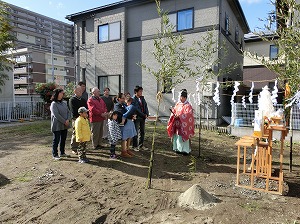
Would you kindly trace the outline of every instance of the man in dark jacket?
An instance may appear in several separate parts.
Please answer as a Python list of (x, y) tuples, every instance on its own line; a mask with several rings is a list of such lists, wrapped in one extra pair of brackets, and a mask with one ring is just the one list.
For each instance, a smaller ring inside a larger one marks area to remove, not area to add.
[(140, 86), (136, 86), (134, 90), (133, 102), (132, 103), (137, 109), (138, 110), (137, 117), (134, 121), (136, 130), (137, 132), (137, 136), (133, 137), (133, 150), (137, 151), (142, 150), (146, 150), (148, 149), (144, 146), (145, 128), (145, 120), (149, 115), (148, 107), (143, 95), (143, 88)]
[(76, 142), (75, 125), (75, 121), (79, 116), (78, 110), (80, 107), (84, 107), (87, 108), (87, 101), (83, 98), (82, 97), (82, 90), (81, 86), (76, 86), (74, 90), (74, 95), (70, 98), (69, 102), (69, 106), (72, 116), (72, 124), (73, 130), (71, 140), (71, 145), (72, 153), (76, 154), (77, 152), (78, 142)]

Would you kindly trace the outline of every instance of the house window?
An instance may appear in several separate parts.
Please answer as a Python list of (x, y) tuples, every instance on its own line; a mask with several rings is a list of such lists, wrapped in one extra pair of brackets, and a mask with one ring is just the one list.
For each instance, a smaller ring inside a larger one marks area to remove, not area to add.
[(225, 29), (226, 35), (230, 35), (230, 20), (228, 15), (226, 13), (225, 16)]
[(275, 82), (269, 82), (268, 84), (268, 88), (271, 89), (273, 89), (275, 86)]
[(243, 51), (244, 49), (243, 43), (243, 39), (241, 37), (240, 44), (240, 50)]
[(121, 23), (120, 21), (118, 22), (112, 23), (98, 26), (98, 43), (111, 41), (120, 40), (121, 38)]
[(98, 40), (99, 44), (101, 42), (105, 42), (109, 40), (108, 37), (109, 32), (108, 31), (108, 23), (107, 25), (103, 25), (98, 27)]
[(269, 55), (271, 61), (272, 60), (278, 59), (278, 47), (275, 45), (270, 45), (270, 57)]
[(239, 44), (239, 30), (237, 26), (235, 29), (235, 43), (238, 44)]
[(86, 27), (86, 21), (82, 21), (82, 44), (85, 44), (86, 40), (85, 41), (86, 37), (85, 39)]
[(183, 10), (178, 12), (177, 17), (177, 30), (179, 31), (183, 30), (192, 29), (193, 27), (193, 9), (189, 9), (187, 10)]
[(111, 75), (107, 76), (98, 76), (98, 87), (100, 91), (100, 93), (102, 93), (104, 92), (104, 88), (109, 87), (110, 89), (110, 95), (117, 95), (120, 91), (121, 93), (121, 76), (119, 75)]
[(168, 16), (170, 25), (174, 26), (173, 32), (174, 31), (181, 31), (185, 30), (192, 29), (194, 25), (194, 14), (193, 9), (184, 9), (186, 10), (182, 10), (172, 13), (171, 12)]

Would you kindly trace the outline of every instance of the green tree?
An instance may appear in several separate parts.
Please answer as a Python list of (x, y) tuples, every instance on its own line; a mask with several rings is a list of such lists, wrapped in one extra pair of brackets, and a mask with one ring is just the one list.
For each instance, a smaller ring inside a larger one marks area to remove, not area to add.
[(47, 83), (36, 83), (35, 88), (35, 92), (38, 94), (40, 94), (40, 96), (46, 104), (51, 102), (51, 98), (53, 94), (53, 90), (57, 88), (58, 87), (56, 83), (54, 82), (51, 82)]
[(198, 77), (199, 82), (204, 86), (206, 85), (208, 81), (217, 76), (234, 68), (234, 65), (224, 66), (226, 68), (215, 71), (207, 68), (214, 65), (218, 65), (220, 61), (220, 57), (217, 57), (218, 53), (222, 47), (218, 43), (217, 35), (215, 35), (213, 30), (208, 30), (201, 41), (196, 41), (191, 45), (186, 44), (184, 37), (179, 33), (173, 33), (175, 26), (170, 21), (167, 12), (161, 9), (160, 0), (156, 0), (157, 11), (161, 21), (161, 30), (158, 30), (158, 34), (154, 40), (154, 50), (152, 53), (157, 64), (157, 66), (151, 67), (144, 63), (139, 63), (139, 65), (147, 72), (155, 77), (159, 87), (156, 98), (157, 102), (156, 119), (152, 139), (152, 143), (150, 161), (148, 173), (148, 178), (146, 186), (147, 188), (151, 188), (151, 181), (153, 168), (155, 139), (156, 133), (157, 121), (163, 96), (163, 92), (167, 92), (189, 78)]
[(261, 55), (257, 55), (256, 52), (244, 52), (249, 56), (255, 59), (264, 65), (270, 70), (274, 72), (278, 75), (278, 79), (282, 85), (284, 82), (288, 82), (291, 89), (291, 93), (294, 94), (299, 89), (300, 79), (299, 72), (300, 74), (300, 31), (299, 33), (300, 26), (299, 19), (300, 5), (294, 0), (280, 0), (282, 1), (272, 2), (276, 8), (277, 13), (276, 14), (277, 29), (273, 30), (271, 26), (265, 26), (263, 30), (259, 32), (255, 33), (265, 41), (278, 47), (278, 57), (275, 59), (270, 60), (270, 59), (266, 57)]
[(4, 2), (0, 1), (0, 93), (1, 91), (1, 86), (5, 85), (5, 80), (8, 80), (9, 78), (6, 72), (11, 70), (11, 68), (9, 65), (13, 62), (8, 58), (8, 54), (10, 54), (9, 50), (13, 48), (14, 44), (13, 45), (14, 37), (11, 33), (12, 29), (12, 28), (9, 22), (8, 17), (8, 13), (7, 9), (8, 7)]
[[(257, 52), (245, 52), (245, 54), (261, 63), (269, 69), (277, 74), (277, 78), (279, 81), (280, 86), (284, 86), (286, 88), (285, 97), (282, 103), (286, 104), (286, 100), (292, 95), (299, 91), (300, 79), (300, 45), (299, 47), (300, 39), (300, 21), (299, 17), (300, 9), (300, 5), (294, 0), (279, 0), (275, 2), (271, 2), (276, 8), (276, 21), (277, 29), (273, 30), (271, 26), (265, 26), (260, 32), (254, 33), (267, 42), (278, 47), (278, 53), (277, 58), (271, 60), (264, 56), (255, 54)], [(288, 125), (289, 124), (290, 108), (285, 108), (285, 119)], [(289, 85), (284, 85), (286, 83)]]

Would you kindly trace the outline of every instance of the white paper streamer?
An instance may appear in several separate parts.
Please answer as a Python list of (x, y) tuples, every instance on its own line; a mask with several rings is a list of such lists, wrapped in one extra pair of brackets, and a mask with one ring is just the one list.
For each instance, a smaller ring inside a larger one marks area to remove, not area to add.
[(197, 105), (197, 103), (196, 94), (194, 92), (192, 95), (194, 104)]
[(196, 92), (200, 92), (199, 83), (200, 85), (199, 81), (196, 81)]
[(252, 82), (252, 84), (249, 95), (249, 102), (252, 103), (253, 103), (253, 92), (254, 86), (254, 82)]
[(188, 96), (187, 101), (188, 99), (188, 103), (189, 101), (192, 106), (191, 97), (191, 93), (189, 93)]
[(217, 82), (215, 89), (215, 91), (213, 99), (214, 101), (217, 105), (218, 107), (221, 103), (220, 102), (219, 87), (219, 82)]
[(175, 102), (176, 102), (175, 97), (175, 88), (172, 88), (171, 92), (172, 90), (172, 101)]
[(277, 101), (278, 93), (277, 95), (278, 91), (277, 84), (277, 80), (275, 81), (274, 90), (273, 89), (271, 99), (273, 104), (275, 107), (277, 105)]
[(233, 106), (234, 102), (234, 98), (236, 95), (236, 94), (239, 90), (238, 86), (241, 84), (237, 81), (235, 81), (234, 89), (233, 94), (230, 101), (231, 102), (231, 106)]
[(200, 92), (197, 92), (198, 106), (202, 105), (201, 104)]
[(291, 102), (289, 103), (285, 106), (285, 108), (289, 107), (294, 103), (296, 103), (299, 109), (300, 109), (300, 91), (298, 91), (294, 96), (286, 100)]
[(245, 96), (243, 96), (242, 99), (242, 104), (245, 109), (246, 107)]
[(178, 93), (178, 98), (177, 102), (180, 102), (181, 91), (179, 92)]

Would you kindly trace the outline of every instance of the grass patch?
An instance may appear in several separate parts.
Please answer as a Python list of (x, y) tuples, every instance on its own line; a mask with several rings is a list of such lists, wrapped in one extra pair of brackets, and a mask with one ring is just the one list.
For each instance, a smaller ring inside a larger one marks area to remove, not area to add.
[(261, 205), (256, 202), (254, 202), (250, 203), (240, 204), (241, 207), (245, 209), (249, 212), (251, 212), (259, 210), (261, 207)]
[(31, 172), (27, 172), (25, 173), (24, 173), (14, 179), (17, 181), (20, 182), (28, 182), (32, 180), (32, 176), (33, 176)]
[(50, 124), (50, 120), (43, 120), (41, 121), (36, 121), (28, 123), (23, 123), (19, 125), (15, 126), (11, 126), (3, 128), (0, 129), (0, 134), (2, 137), (6, 135), (12, 135), (10, 134), (19, 135), (27, 135), (31, 134), (38, 135), (51, 135)]

